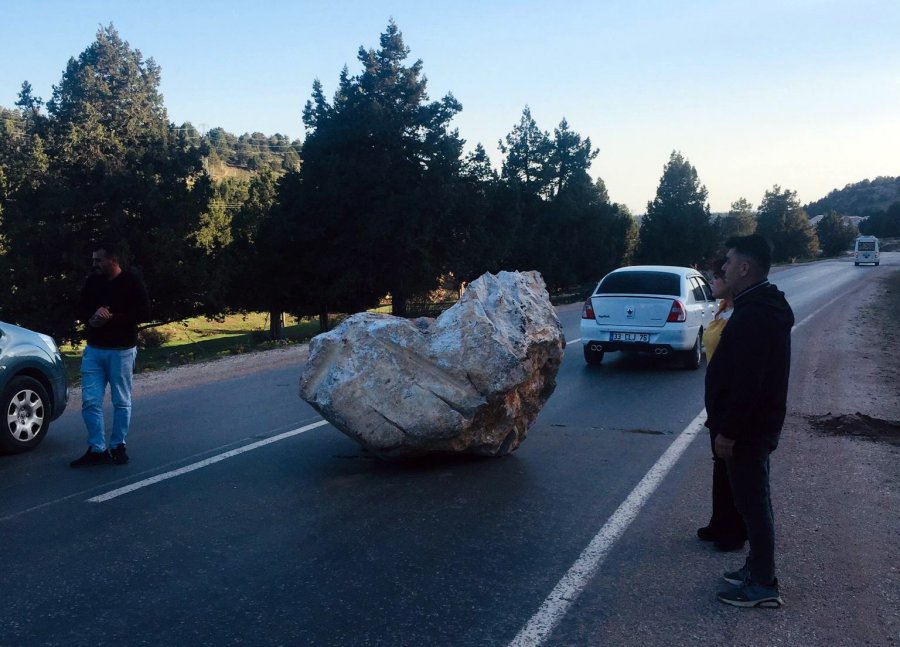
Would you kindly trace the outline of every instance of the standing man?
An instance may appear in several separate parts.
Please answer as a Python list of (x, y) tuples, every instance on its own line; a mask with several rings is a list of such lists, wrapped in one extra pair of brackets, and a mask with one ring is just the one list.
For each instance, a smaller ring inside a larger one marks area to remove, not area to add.
[(725, 243), (729, 250), (723, 268), (725, 279), (734, 296), (734, 311), (723, 331), (719, 345), (708, 366), (705, 384), (707, 425), (715, 437), (715, 454), (724, 459), (735, 505), (745, 523), (750, 549), (744, 566), (737, 571), (725, 573), (723, 578), (735, 588), (716, 594), (720, 601), (740, 607), (779, 607), (782, 603), (775, 573), (774, 520), (770, 497), (769, 456), (776, 449), (785, 417), (790, 361), (790, 336), (794, 321), (793, 313), (783, 294), (766, 279), (771, 263), (771, 245), (763, 236), (755, 234), (730, 239)]
[[(86, 323), (86, 344), (81, 365), (82, 385), (82, 414), (88, 433), (88, 448), (84, 455), (70, 463), (72, 468), (107, 463), (125, 464), (129, 460), (126, 450), (126, 439), (130, 422), (132, 405), (131, 398), (133, 369), (137, 352), (137, 325), (149, 319), (149, 298), (143, 282), (132, 272), (121, 269), (119, 252), (113, 244), (103, 243), (95, 246), (92, 255), (92, 271), (83, 288), (80, 301), (80, 320)], [(113, 406), (113, 428), (109, 445), (106, 438), (102, 405), (107, 383), (109, 384)]]

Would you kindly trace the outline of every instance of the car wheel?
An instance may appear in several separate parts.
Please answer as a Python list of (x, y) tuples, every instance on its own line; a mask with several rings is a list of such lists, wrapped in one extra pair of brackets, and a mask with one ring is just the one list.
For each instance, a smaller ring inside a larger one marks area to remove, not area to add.
[(588, 365), (600, 365), (604, 355), (604, 350), (592, 350), (589, 344), (583, 346), (584, 357), (585, 361)]
[(859, 263), (857, 262), (853, 263), (858, 267), (859, 265)]
[(683, 356), (683, 365), (685, 369), (694, 370), (698, 369), (701, 363), (702, 355), (701, 345), (702, 333), (702, 329), (698, 334), (693, 347), (691, 350), (685, 352)]
[(3, 392), (2, 397), (4, 416), (4, 425), (0, 438), (0, 449), (6, 453), (18, 453), (32, 449), (42, 441), (49, 427), (51, 414), (48, 394), (42, 384), (32, 377), (20, 376), (12, 379)]

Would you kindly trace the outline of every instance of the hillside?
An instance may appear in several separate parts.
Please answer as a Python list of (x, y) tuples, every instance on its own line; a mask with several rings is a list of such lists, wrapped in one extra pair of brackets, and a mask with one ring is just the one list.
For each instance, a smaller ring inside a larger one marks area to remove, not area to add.
[(882, 212), (895, 202), (900, 202), (900, 177), (881, 176), (871, 180), (866, 179), (860, 182), (846, 185), (843, 189), (832, 190), (826, 197), (805, 206), (806, 211), (810, 217), (824, 214), (831, 210), (846, 216), (866, 217), (874, 213)]

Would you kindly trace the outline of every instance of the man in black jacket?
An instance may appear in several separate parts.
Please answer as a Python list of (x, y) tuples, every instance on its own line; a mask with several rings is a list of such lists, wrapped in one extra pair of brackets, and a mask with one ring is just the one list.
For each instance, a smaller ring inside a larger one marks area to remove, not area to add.
[(763, 236), (755, 235), (731, 238), (725, 243), (729, 249), (724, 267), (725, 279), (734, 292), (734, 311), (707, 369), (705, 395), (708, 427), (713, 434), (716, 454), (725, 460), (735, 504), (746, 525), (750, 548), (744, 567), (723, 576), (735, 589), (718, 593), (718, 600), (737, 606), (780, 606), (782, 602), (775, 573), (774, 546), (774, 524), (769, 485), (769, 454), (776, 449), (785, 417), (790, 363), (790, 336), (794, 321), (793, 313), (783, 294), (767, 278), (771, 262), (771, 246)]
[[(120, 267), (118, 250), (111, 244), (103, 243), (96, 246), (92, 256), (92, 273), (84, 284), (80, 301), (80, 320), (85, 322), (87, 343), (82, 358), (82, 414), (88, 433), (88, 448), (84, 455), (70, 463), (73, 468), (112, 462), (118, 464), (127, 464), (126, 440), (131, 418), (131, 397), (133, 369), (137, 352), (137, 325), (149, 319), (149, 300), (145, 286), (138, 276)], [(113, 428), (110, 441), (107, 446), (102, 405), (107, 383), (109, 384), (113, 406)]]

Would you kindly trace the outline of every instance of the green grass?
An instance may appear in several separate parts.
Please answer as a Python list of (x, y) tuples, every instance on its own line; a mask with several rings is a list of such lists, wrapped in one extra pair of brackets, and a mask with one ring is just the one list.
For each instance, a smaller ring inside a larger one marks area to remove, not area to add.
[[(306, 342), (319, 332), (318, 319), (286, 320), (283, 340), (273, 341), (269, 339), (269, 317), (263, 313), (251, 313), (247, 315), (231, 315), (220, 321), (211, 321), (201, 317), (156, 327), (155, 330), (167, 335), (167, 341), (161, 346), (154, 348), (143, 348), (139, 350), (135, 368), (136, 373), (158, 370), (245, 353), (270, 349), (286, 345)], [(64, 345), (61, 350), (66, 366), (70, 386), (80, 385), (80, 363), (83, 346)]]

